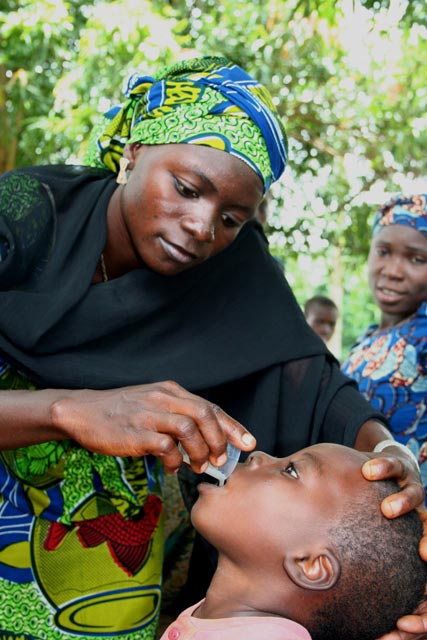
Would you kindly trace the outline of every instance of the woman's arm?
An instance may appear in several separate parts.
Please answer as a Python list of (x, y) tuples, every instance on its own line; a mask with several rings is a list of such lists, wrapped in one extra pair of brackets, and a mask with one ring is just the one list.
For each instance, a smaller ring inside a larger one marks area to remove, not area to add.
[(52, 419), (52, 405), (64, 397), (67, 392), (60, 390), (42, 390), (38, 391), (26, 390), (11, 390), (9, 391), (0, 391), (0, 450), (7, 450), (50, 441), (64, 439), (68, 437)]
[[(419, 510), (424, 526), (424, 535), (420, 543), (420, 553), (423, 559), (427, 561), (427, 512), (424, 506), (425, 494), (420, 478), (419, 469), (410, 452), (405, 453), (405, 447), (397, 447), (393, 445), (390, 432), (380, 423), (373, 421), (367, 421), (361, 428), (355, 442), (355, 449), (372, 452), (372, 459), (363, 465), (362, 472), (367, 480), (377, 480), (394, 477), (401, 487), (401, 491), (386, 498), (381, 505), (382, 513), (389, 518), (395, 518), (415, 508)], [(427, 608), (425, 603), (418, 608), (417, 615), (406, 615), (398, 621), (396, 630), (384, 636), (380, 640), (420, 640), (427, 637)], [(383, 448), (380, 454), (373, 452), (378, 442), (389, 441), (390, 445)]]
[(202, 473), (209, 461), (217, 465), (223, 465), (227, 439), (244, 451), (251, 451), (256, 443), (252, 435), (239, 423), (214, 404), (187, 391), (172, 381), (108, 390), (53, 390), (25, 391), (17, 390), (0, 392), (0, 449), (10, 449), (52, 440), (71, 439), (90, 451), (114, 456), (139, 456), (151, 454), (160, 457), (163, 461), (166, 471), (175, 472), (182, 464), (182, 456), (176, 445), (180, 441), (190, 457), (193, 470)]

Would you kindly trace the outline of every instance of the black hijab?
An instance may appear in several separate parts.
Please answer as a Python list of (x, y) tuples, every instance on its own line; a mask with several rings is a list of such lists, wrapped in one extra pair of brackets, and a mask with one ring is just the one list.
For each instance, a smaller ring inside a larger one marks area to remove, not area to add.
[[(327, 352), (322, 343), (308, 328), (301, 311), (281, 273), (269, 254), (266, 240), (259, 225), (247, 224), (233, 244), (226, 250), (199, 266), (172, 277), (160, 275), (147, 268), (137, 269), (119, 278), (93, 286), (91, 280), (106, 239), (106, 207), (116, 185), (110, 172), (72, 167), (31, 168), (12, 177), (29, 181), (37, 188), (37, 180), (42, 181), (41, 193), (45, 199), (24, 218), (28, 226), (43, 214), (44, 229), (33, 238), (33, 264), (28, 265), (26, 246), (17, 245), (17, 231), (10, 222), (10, 206), (3, 200), (1, 221), (9, 220), (9, 243), (13, 248), (1, 265), (0, 277), (1, 291), (0, 348), (39, 384), (51, 386), (108, 388), (172, 378), (188, 388), (198, 389), (237, 379), (276, 363)], [(23, 272), (17, 279), (12, 263), (17, 256)]]
[[(60, 165), (56, 167), (35, 167), (6, 174), (0, 179), (0, 240), (8, 253), (0, 265), (0, 350), (6, 359), (20, 369), (38, 386), (57, 388), (89, 388), (104, 389), (171, 379), (188, 389), (216, 401), (255, 433), (261, 448), (272, 453), (283, 453), (321, 439), (351, 444), (368, 408), (316, 334), (311, 330), (282, 273), (268, 251), (267, 241), (258, 223), (247, 223), (231, 246), (199, 266), (172, 277), (160, 275), (147, 268), (136, 269), (116, 279), (95, 285), (90, 283), (106, 240), (106, 214), (108, 203), (116, 186), (115, 175), (108, 171)], [(342, 401), (359, 405), (355, 417), (349, 409), (345, 417), (333, 416)]]

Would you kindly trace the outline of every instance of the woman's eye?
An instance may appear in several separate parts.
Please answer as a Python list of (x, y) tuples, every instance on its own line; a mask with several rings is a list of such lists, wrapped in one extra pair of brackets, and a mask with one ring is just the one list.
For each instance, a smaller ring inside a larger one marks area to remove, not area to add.
[(387, 254), (387, 250), (384, 248), (378, 247), (376, 251), (378, 256), (385, 256)]
[(413, 256), (412, 260), (413, 264), (419, 265), (423, 265), (426, 264), (426, 258), (422, 256)]
[(186, 186), (186, 185), (176, 178), (174, 179), (175, 183), (175, 186), (179, 194), (180, 193), (183, 197), (190, 198), (196, 198), (198, 197), (198, 193), (189, 187)]
[(222, 214), (221, 218), (223, 223), (225, 227), (230, 228), (235, 228), (241, 226), (241, 223), (238, 222), (227, 214)]
[(299, 477), (296, 469), (293, 463), (289, 463), (284, 470), (284, 472), (292, 477), (297, 479)]

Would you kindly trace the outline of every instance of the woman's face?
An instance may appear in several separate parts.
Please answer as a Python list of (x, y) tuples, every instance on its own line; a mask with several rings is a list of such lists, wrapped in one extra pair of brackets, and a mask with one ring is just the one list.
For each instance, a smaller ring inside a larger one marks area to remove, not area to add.
[(395, 317), (397, 322), (413, 314), (423, 301), (427, 300), (427, 238), (420, 232), (413, 228), (402, 225), (391, 225), (385, 227), (374, 236), (372, 242), (368, 260), (368, 268), (369, 284), (375, 301), (382, 313)]
[(131, 169), (127, 183), (120, 191), (120, 215), (136, 256), (141, 259), (153, 270), (164, 275), (173, 275), (199, 264), (229, 246), (236, 237), (244, 224), (254, 216), (263, 193), (262, 182), (253, 170), (242, 161), (226, 152), (203, 146), (186, 144), (150, 145), (130, 145), (127, 149)]

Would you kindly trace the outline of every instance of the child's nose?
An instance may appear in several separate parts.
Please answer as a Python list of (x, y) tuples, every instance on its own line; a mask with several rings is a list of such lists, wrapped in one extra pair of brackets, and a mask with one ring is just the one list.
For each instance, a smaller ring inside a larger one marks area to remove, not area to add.
[(249, 456), (247, 460), (247, 463), (252, 465), (257, 466), (264, 464), (272, 460), (272, 456), (269, 455), (261, 451), (253, 451)]

